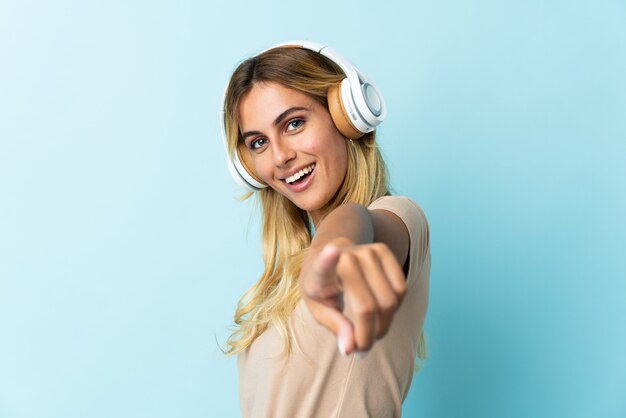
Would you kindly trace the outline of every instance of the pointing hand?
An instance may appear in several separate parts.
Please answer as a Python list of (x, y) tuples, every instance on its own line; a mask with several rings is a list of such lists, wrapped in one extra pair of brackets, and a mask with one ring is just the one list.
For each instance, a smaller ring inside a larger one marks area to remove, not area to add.
[[(300, 278), (300, 284), (303, 297), (314, 318), (337, 336), (339, 349), (344, 354), (369, 350), (375, 341), (386, 334), (406, 292), (406, 282), (404, 274), (394, 255), (385, 244), (379, 243), (356, 245), (346, 238), (338, 238), (320, 249), (311, 247), (303, 262)], [(350, 318), (346, 315), (346, 311), (350, 311)]]

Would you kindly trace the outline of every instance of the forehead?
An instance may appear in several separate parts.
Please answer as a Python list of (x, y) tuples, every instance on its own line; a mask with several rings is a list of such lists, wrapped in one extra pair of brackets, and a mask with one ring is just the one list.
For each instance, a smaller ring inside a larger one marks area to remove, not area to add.
[(242, 130), (259, 129), (271, 125), (276, 118), (283, 112), (292, 107), (306, 107), (313, 111), (318, 110), (322, 106), (313, 97), (294, 89), (288, 88), (280, 84), (272, 82), (261, 82), (253, 85), (249, 92), (244, 95), (240, 101), (238, 111), (239, 119), (239, 123)]

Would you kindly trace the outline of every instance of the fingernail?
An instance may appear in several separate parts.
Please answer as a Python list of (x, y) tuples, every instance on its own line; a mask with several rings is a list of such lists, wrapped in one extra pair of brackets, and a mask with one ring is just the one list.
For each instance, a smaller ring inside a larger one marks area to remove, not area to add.
[(366, 357), (367, 353), (367, 351), (355, 351), (356, 356), (360, 359), (364, 359)]
[(346, 355), (346, 350), (344, 344), (342, 340), (338, 338), (337, 341), (338, 349), (341, 355), (345, 357), (347, 354)]

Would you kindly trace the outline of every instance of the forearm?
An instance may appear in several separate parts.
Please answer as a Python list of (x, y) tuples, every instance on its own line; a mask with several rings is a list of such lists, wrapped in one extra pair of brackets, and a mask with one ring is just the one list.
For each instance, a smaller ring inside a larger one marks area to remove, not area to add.
[(369, 210), (364, 206), (353, 203), (349, 203), (338, 207), (325, 217), (317, 229), (311, 244), (311, 249), (321, 249), (327, 244), (335, 241), (340, 242), (347, 239), (350, 242), (357, 245), (371, 243), (374, 241), (374, 224), (372, 216)]

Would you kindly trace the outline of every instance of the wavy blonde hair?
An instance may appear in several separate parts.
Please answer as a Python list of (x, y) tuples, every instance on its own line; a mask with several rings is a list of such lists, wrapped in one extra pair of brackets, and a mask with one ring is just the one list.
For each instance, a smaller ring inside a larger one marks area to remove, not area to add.
[[(249, 347), (270, 325), (274, 325), (284, 340), (285, 353), (291, 352), (291, 342), (289, 330), (289, 319), (300, 299), (298, 279), (305, 250), (310, 246), (312, 237), (312, 224), (307, 212), (299, 208), (285, 197), (268, 186), (256, 193), (262, 206), (262, 244), (264, 271), (260, 278), (241, 298), (234, 316), (235, 330), (227, 341), (226, 355), (237, 354)], [(337, 65), (320, 54), (302, 48), (276, 48), (245, 60), (234, 71), (226, 91), (224, 122), (226, 127), (229, 154), (233, 155), (241, 141), (238, 114), (239, 103), (255, 83), (274, 82), (309, 95), (328, 109), (327, 94), (329, 88), (346, 77)], [(328, 205), (326, 213), (343, 204), (351, 202), (367, 206), (380, 197), (389, 193), (387, 168), (375, 140), (375, 132), (371, 132), (358, 140), (347, 142), (348, 166), (344, 181)], [(419, 358), (425, 357), (425, 347), (421, 336), (418, 353)], [(250, 197), (253, 193), (248, 193), (244, 198)]]

